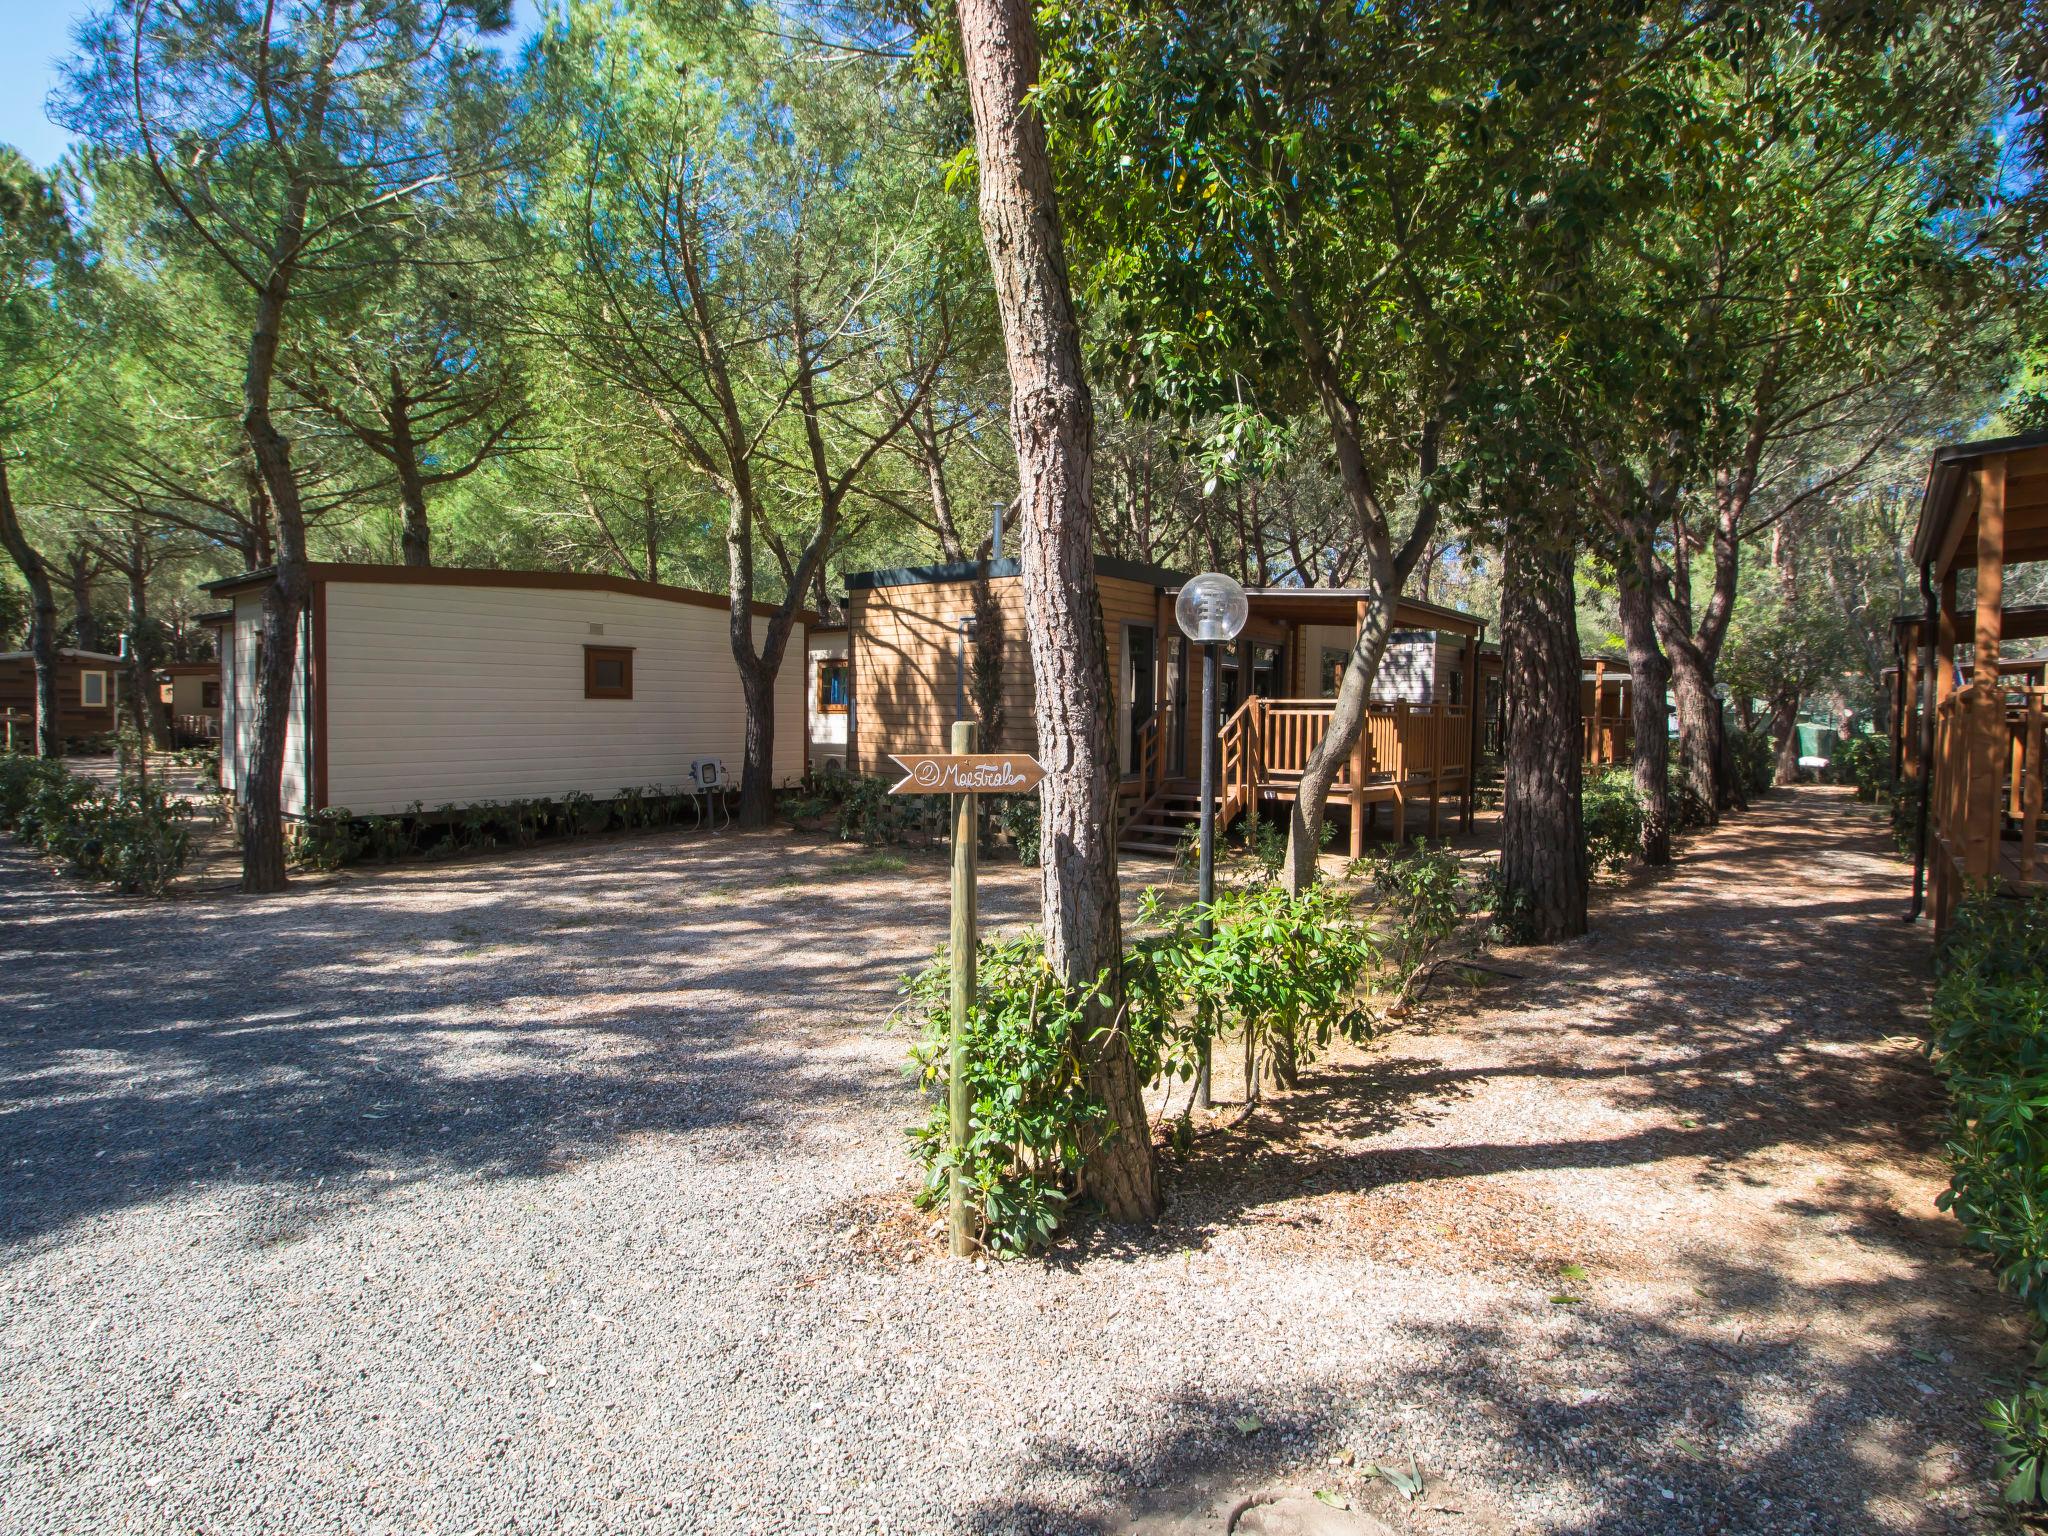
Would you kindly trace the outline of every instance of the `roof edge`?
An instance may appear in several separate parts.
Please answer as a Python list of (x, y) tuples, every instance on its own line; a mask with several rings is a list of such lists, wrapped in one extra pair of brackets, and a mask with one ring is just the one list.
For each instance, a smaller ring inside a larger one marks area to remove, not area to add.
[[(313, 582), (384, 585), (464, 586), (573, 591), (603, 591), (729, 611), (730, 598), (725, 594), (619, 577), (601, 573), (499, 570), (462, 567), (424, 567), (309, 561), (307, 574)], [(275, 567), (265, 567), (201, 584), (201, 590), (217, 595), (232, 595), (268, 584), (275, 576)], [(782, 611), (778, 605), (757, 600), (748, 605), (755, 617), (771, 617)], [(793, 617), (807, 626), (816, 621), (815, 611), (798, 606)]]

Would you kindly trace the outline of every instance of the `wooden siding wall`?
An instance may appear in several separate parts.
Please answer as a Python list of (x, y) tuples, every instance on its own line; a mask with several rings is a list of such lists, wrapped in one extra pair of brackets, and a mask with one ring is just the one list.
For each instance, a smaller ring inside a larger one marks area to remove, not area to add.
[[(57, 667), (58, 714), (60, 734), (68, 739), (101, 735), (115, 728), (112, 701), (117, 686), (125, 686), (126, 678), (116, 679), (117, 663), (105, 661), (84, 661), (60, 655)], [(30, 658), (0, 661), (0, 710), (33, 715), (35, 705), (34, 663)], [(88, 709), (82, 703), (82, 671), (97, 671), (105, 673), (108, 707)], [(23, 729), (17, 728), (17, 743), (24, 739)]]
[[(744, 758), (745, 706), (723, 611), (656, 598), (601, 591), (331, 582), (326, 588), (327, 803), (366, 813), (398, 812), (417, 800), (428, 807), (580, 793), (608, 799), (622, 788), (686, 783), (692, 760), (717, 756), (736, 781)], [(773, 768), (778, 786), (800, 780), (806, 759), (807, 648), (801, 627), (792, 637), (777, 679)], [(633, 699), (584, 698), (584, 645), (633, 647)], [(768, 620), (754, 619), (757, 645), (764, 640)]]
[[(862, 589), (851, 594), (849, 621), (854, 639), (853, 679), (855, 772), (887, 775), (891, 753), (942, 750), (954, 712), (957, 690), (956, 634), (958, 616), (973, 613), (973, 582), (964, 579)], [(1005, 618), (1003, 730), (999, 744), (984, 739), (983, 750), (1035, 752), (1034, 688), (1020, 577), (1001, 577), (991, 583), (992, 593)], [(1121, 719), (1123, 634), (1126, 623), (1158, 624), (1158, 593), (1148, 584), (1103, 576), (1099, 580), (1111, 683)]]

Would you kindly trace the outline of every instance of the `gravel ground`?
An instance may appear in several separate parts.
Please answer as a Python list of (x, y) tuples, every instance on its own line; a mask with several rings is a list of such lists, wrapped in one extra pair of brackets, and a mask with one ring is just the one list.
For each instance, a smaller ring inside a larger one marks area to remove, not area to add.
[[(1905, 882), (1868, 822), (1831, 791), (1779, 795), (1691, 848), (1680, 868), (1608, 899), (1588, 940), (1553, 952), (1503, 952), (1515, 978), (1440, 1004), (1419, 1028), (1329, 1060), (1247, 1122), (1223, 1113), (1168, 1181), (1173, 1209), (1152, 1232), (1089, 1231), (1044, 1263), (955, 1266), (910, 1215), (902, 1036), (886, 1027), (896, 977), (944, 931), (944, 871), (766, 836), (638, 838), (312, 883), (287, 896), (141, 904), (61, 884), (10, 844), (0, 868), (0, 1531), (43, 1532), (1212, 1532), (1250, 1489), (1321, 1489), (1412, 1532), (1937, 1532), (1978, 1528), (1988, 1467), (1977, 1415), (1991, 1378), (2018, 1358), (2023, 1330), (1936, 1210), (1935, 1097), (1911, 1040), (1925, 995), (1925, 937), (1896, 920)], [(1028, 920), (1035, 882), (1012, 867), (985, 879), (987, 921)], [(1414, 1461), (1427, 1486), (1405, 1501), (1365, 1464)]]

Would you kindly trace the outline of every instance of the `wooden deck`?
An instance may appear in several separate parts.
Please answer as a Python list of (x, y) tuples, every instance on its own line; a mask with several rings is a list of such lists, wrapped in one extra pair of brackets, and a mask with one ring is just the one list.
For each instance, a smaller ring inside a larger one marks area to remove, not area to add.
[[(1370, 708), (1353, 751), (1341, 767), (1328, 803), (1349, 808), (1351, 855), (1363, 854), (1365, 833), (1381, 805), (1393, 806), (1393, 826), (1405, 829), (1411, 809), (1425, 809), (1428, 836), (1442, 836), (1445, 805), (1450, 803), (1461, 827), (1470, 829), (1474, 717), (1466, 705), (1395, 705)], [(1270, 699), (1254, 696), (1237, 709), (1219, 731), (1218, 831), (1259, 807), (1293, 802), (1310, 755), (1326, 731), (1335, 702), (1327, 699)], [(1155, 732), (1148, 727), (1140, 736), (1135, 772), (1124, 788), (1130, 807), (1122, 845), (1138, 852), (1168, 852), (1179, 825), (1199, 810), (1195, 787), (1186, 777), (1167, 777)]]

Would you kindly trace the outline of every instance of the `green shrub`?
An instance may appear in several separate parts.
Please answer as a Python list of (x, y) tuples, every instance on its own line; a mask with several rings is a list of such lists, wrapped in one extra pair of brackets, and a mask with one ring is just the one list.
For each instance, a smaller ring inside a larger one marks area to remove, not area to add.
[(0, 827), (62, 860), (79, 876), (108, 881), (127, 891), (161, 895), (184, 866), (190, 850), (190, 808), (133, 779), (124, 780), (111, 792), (51, 761), (11, 757), (0, 758)]
[(897, 779), (877, 776), (848, 776), (838, 812), (835, 833), (843, 841), (857, 842), (873, 847), (934, 840), (945, 831), (949, 796), (889, 794)]
[(1475, 900), (1458, 860), (1448, 844), (1433, 848), (1421, 837), (1409, 844), (1363, 859), (1379, 901), (1377, 926), (1386, 965), (1402, 988), (1420, 971), (1436, 948), (1456, 930)]
[[(1968, 1244), (1988, 1254), (2001, 1284), (2030, 1306), (2038, 1328), (2048, 1328), (2048, 1117), (2048, 916), (2048, 893), (2036, 892), (2024, 901), (1980, 891), (1960, 906), (1939, 953), (1930, 1053), (1951, 1101), (1945, 1144), (1952, 1180), (1937, 1202), (1960, 1221)], [(2002, 1440), (2007, 1497), (2014, 1503), (2039, 1504), (2048, 1445), (2044, 1416), (2048, 1387), (2030, 1380), (2017, 1396), (1994, 1405), (1988, 1421)]]
[(1207, 910), (1214, 928), (1210, 939), (1200, 937), (1201, 904), (1167, 909), (1154, 891), (1146, 893), (1140, 921), (1157, 928), (1156, 936), (1139, 944), (1126, 964), (1126, 986), (1140, 1020), (1132, 1034), (1149, 1042), (1157, 1070), (1185, 1078), (1197, 1044), (1234, 1035), (1244, 1049), (1247, 1084), (1255, 1097), (1263, 1066), (1278, 1058), (1304, 1065), (1336, 1035), (1360, 1040), (1369, 1034), (1374, 1020), (1356, 991), (1380, 963), (1380, 943), (1368, 925), (1354, 914), (1349, 897), (1319, 883), (1297, 898), (1275, 885), (1222, 892)]
[(1010, 842), (1020, 863), (1027, 866), (1039, 864), (1041, 854), (1041, 800), (1036, 793), (997, 797), (992, 813), (995, 823)]
[(1728, 739), (1737, 782), (1745, 796), (1761, 796), (1774, 786), (1776, 775), (1776, 743), (1769, 730), (1762, 728), (1750, 729), (1730, 728)]
[(1853, 785), (1858, 801), (1875, 803), (1889, 796), (1893, 788), (1891, 743), (1888, 738), (1874, 735), (1856, 735), (1840, 744), (1832, 765), (1832, 776), (1836, 781)]
[[(1004, 942), (984, 941), (977, 952), (977, 988), (964, 1039), (970, 1110), (970, 1135), (960, 1163), (982, 1246), (995, 1253), (1020, 1254), (1042, 1247), (1055, 1235), (1091, 1147), (1120, 1130), (1146, 1135), (1145, 1127), (1118, 1128), (1089, 1090), (1082, 1051), (1089, 1032), (1087, 997), (1071, 993), (1049, 967), (1036, 934)], [(950, 1147), (950, 960), (944, 949), (905, 985), (921, 1028), (911, 1052), (911, 1071), (919, 1086), (936, 1101), (930, 1117), (908, 1133), (924, 1177), (917, 1203), (926, 1209), (945, 1203), (954, 1157)]]
[(1628, 867), (1640, 850), (1644, 818), (1643, 807), (1635, 787), (1632, 769), (1602, 768), (1586, 773), (1582, 791), (1582, 835), (1588, 873), (1617, 872)]
[(332, 870), (357, 861), (367, 852), (371, 841), (368, 823), (372, 818), (356, 818), (347, 808), (325, 808), (301, 820), (286, 824), (286, 856), (297, 866), (320, 870)]
[(2034, 1373), (2013, 1395), (1993, 1401), (1982, 1422), (1993, 1434), (1999, 1460), (2001, 1489), (2004, 1500), (2013, 1506), (2038, 1508), (2048, 1502), (2048, 1385), (2039, 1376), (2048, 1366), (2048, 1345), (2034, 1356)]
[[(1273, 886), (1228, 892), (1212, 907), (1213, 937), (1201, 938), (1198, 906), (1167, 909), (1156, 891), (1146, 893), (1141, 916), (1150, 931), (1127, 951), (1119, 968), (1123, 1004), (1107, 1027), (1120, 1030), (1141, 1081), (1191, 1080), (1203, 1044), (1232, 1035), (1243, 1043), (1254, 1094), (1263, 1062), (1284, 1051), (1299, 1065), (1334, 1037), (1364, 1038), (1373, 1021), (1357, 990), (1379, 964), (1379, 942), (1343, 895), (1319, 885), (1297, 900)], [(977, 997), (965, 1031), (971, 1132), (962, 1165), (982, 1244), (996, 1253), (1025, 1253), (1045, 1245), (1057, 1230), (1090, 1150), (1112, 1134), (1149, 1134), (1149, 1127), (1117, 1127), (1088, 1087), (1084, 1063), (1091, 998), (1068, 991), (1047, 967), (1038, 935), (1003, 942), (984, 941), (978, 953)], [(909, 1063), (916, 1082), (936, 1100), (932, 1114), (908, 1133), (924, 1175), (918, 1202), (928, 1208), (944, 1202), (951, 1160), (947, 1109), (950, 969), (945, 951), (904, 984), (909, 1007), (921, 1026)]]

